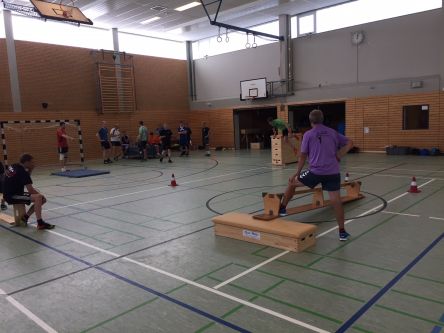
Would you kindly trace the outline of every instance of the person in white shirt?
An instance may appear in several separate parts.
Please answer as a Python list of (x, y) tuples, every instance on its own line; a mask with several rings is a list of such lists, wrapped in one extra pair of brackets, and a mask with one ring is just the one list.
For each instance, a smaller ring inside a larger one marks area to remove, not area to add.
[(116, 162), (118, 159), (121, 155), (121, 137), (118, 123), (111, 129), (110, 134), (110, 138), (112, 149), (112, 154)]

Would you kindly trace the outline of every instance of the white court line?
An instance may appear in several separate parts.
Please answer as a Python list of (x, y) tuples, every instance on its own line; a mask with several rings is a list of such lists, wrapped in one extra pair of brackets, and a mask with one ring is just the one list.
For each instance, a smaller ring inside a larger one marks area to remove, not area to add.
[[(30, 319), (45, 331), (49, 333), (57, 333), (57, 331), (55, 330), (38, 317), (23, 305), (12, 297), (13, 296), (7, 296), (6, 299), (9, 302), (16, 308)], [(0, 289), (0, 295), (7, 295), (7, 294), (4, 290)]]
[(414, 214), (400, 213), (396, 212), (386, 211), (385, 210), (380, 213), (388, 214), (399, 215), (403, 216), (416, 217), (420, 217), (420, 215)]
[(438, 220), (443, 220), (444, 222), (444, 218), (434, 217), (429, 217), (429, 219)]
[[(279, 313), (272, 310), (241, 299), (231, 295), (182, 277), (160, 269), (143, 263), (127, 257), (123, 257), (121, 259), (156, 272), (174, 279), (180, 281), (209, 292), (244, 305), (270, 315), (281, 319), (302, 327), (304, 327), (318, 333), (327, 333), (329, 332), (285, 315)], [(45, 231), (59, 236), (85, 246), (107, 254), (114, 257), (120, 257), (119, 254), (109, 251), (70, 237), (51, 230)], [(37, 227), (34, 224), (33, 227)]]
[[(329, 332), (324, 330), (303, 322), (279, 313), (267, 308), (255, 304), (241, 299), (213, 288), (200, 284), (196, 282), (165, 271), (132, 259), (127, 257), (122, 257), (122, 259), (161, 274), (175, 279), (225, 298), (229, 299), (254, 309), (297, 325), (311, 330), (315, 332), (323, 333), (327, 333)], [(118, 254), (89, 244), (84, 242), (56, 232), (51, 230), (46, 231), (90, 248), (94, 249), (100, 252), (106, 253), (112, 256), (116, 257), (120, 256)], [(392, 202), (408, 194), (410, 194), (407, 192), (388, 201), (388, 203)], [(317, 237), (321, 237), (338, 228), (336, 227), (326, 231)], [(362, 214), (363, 215), (380, 208), (382, 204)], [(417, 187), (420, 188), (434, 181), (436, 179), (431, 179), (431, 180)], [(349, 220), (345, 223), (349, 223), (354, 220)], [(218, 177), (210, 177), (214, 179)], [(269, 258), (267, 262), (271, 262)], [(282, 253), (284, 256), (286, 253)], [(246, 170), (245, 172), (250, 170)]]
[[(52, 211), (71, 207), (88, 204), (107, 200), (112, 199), (128, 196), (136, 194), (149, 192), (154, 191), (161, 189), (169, 188), (171, 186), (162, 186), (160, 187), (128, 193), (118, 195), (114, 196), (97, 199), (73, 204), (69, 205), (61, 206), (44, 210), (45, 211)], [(208, 180), (214, 179), (231, 175), (243, 173), (263, 169), (270, 169), (267, 167), (262, 167), (240, 171), (211, 177), (203, 178), (181, 183), (182, 184), (188, 184)]]
[(238, 279), (243, 276), (248, 274), (273, 261), (284, 255), (289, 253), (290, 251), (287, 250), (257, 265), (247, 270), (242, 273), (231, 278), (213, 287), (214, 289), (218, 289), (232, 282), (233, 281)]
[[(390, 170), (397, 171), (405, 171), (422, 172), (431, 172), (440, 173), (444, 173), (444, 171), (440, 170), (430, 170), (414, 169), (398, 168), (390, 169)], [(364, 167), (349, 167), (349, 169), (367, 169), (376, 170), (380, 168)], [(383, 170), (385, 169), (380, 169)]]
[[(360, 217), (376, 210), (384, 206), (381, 204), (357, 216)], [(402, 194), (387, 201), (387, 203), (390, 203), (395, 201), (409, 194), (409, 192), (406, 192)], [(334, 230), (338, 229), (338, 226), (331, 228), (317, 236), (318, 237), (316, 238), (321, 237), (330, 232)], [(423, 184), (419, 186), (417, 187), (420, 188), (421, 188), (425, 186), (434, 181), (436, 180), (434, 179), (432, 179)], [(355, 220), (353, 219), (345, 221), (345, 224), (347, 224)]]
[[(288, 251), (283, 251), (277, 255), (239, 274), (215, 286), (216, 289), (221, 287), (238, 279), (239, 278), (244, 276), (267, 264), (290, 252)], [(332, 228), (331, 228), (315, 237), (318, 238), (322, 237), (331, 232), (339, 228), (337, 226)], [(381, 204), (357, 216), (360, 217), (376, 210), (384, 205)], [(390, 203), (410, 193), (406, 192), (388, 201), (387, 203)], [(431, 180), (417, 187), (419, 188), (424, 186), (434, 181), (432, 178)], [(356, 219), (351, 219), (344, 222), (346, 224), (350, 223)]]

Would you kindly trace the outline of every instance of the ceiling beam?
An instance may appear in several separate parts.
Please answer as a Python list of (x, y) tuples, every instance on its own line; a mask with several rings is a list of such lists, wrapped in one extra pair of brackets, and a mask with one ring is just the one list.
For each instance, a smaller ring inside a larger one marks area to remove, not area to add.
[[(248, 34), (252, 34), (254, 36), (260, 36), (278, 40), (283, 41), (285, 36), (278, 36), (257, 31), (253, 30), (232, 25), (226, 24), (221, 22), (217, 22), (217, 18), (219, 14), (223, 0), (214, 0), (209, 2), (204, 0), (200, 0), (204, 10), (209, 20), (211, 25), (216, 26), (220, 28), (225, 28), (231, 30), (244, 32)], [(217, 9), (213, 19), (212, 19), (208, 8), (213, 4), (217, 4)]]

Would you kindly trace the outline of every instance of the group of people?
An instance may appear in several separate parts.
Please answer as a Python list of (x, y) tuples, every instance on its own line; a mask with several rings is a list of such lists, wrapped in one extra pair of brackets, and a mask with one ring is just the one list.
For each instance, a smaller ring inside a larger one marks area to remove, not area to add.
[[(172, 140), (174, 133), (169, 127), (167, 123), (161, 124), (153, 131), (149, 132), (143, 121), (140, 120), (136, 142), (138, 148), (141, 161), (145, 161), (150, 157), (159, 158), (159, 162), (163, 162), (164, 158), (168, 158), (168, 163), (172, 163), (171, 154)], [(112, 163), (111, 155), (116, 162), (120, 157), (127, 158), (131, 141), (125, 131), (121, 133), (117, 123), (109, 132), (106, 121), (102, 121), (102, 125), (96, 135), (100, 142), (103, 156), (104, 164)], [(178, 140), (181, 152), (179, 156), (189, 156), (192, 144), (191, 136), (192, 132), (191, 128), (185, 122), (180, 122), (177, 131)], [(206, 155), (210, 157), (209, 142), (209, 127), (203, 122), (202, 133), (202, 142), (206, 149)]]
[[(348, 138), (323, 124), (324, 118), (322, 111), (313, 109), (309, 116), (312, 129), (306, 132), (303, 137), (296, 172), (289, 178), (288, 185), (281, 203), (279, 215), (283, 216), (287, 215), (286, 207), (294, 195), (296, 188), (306, 186), (312, 188), (321, 183), (323, 189), (329, 193), (330, 201), (334, 209), (339, 231), (339, 240), (346, 241), (350, 236), (345, 229), (344, 211), (340, 195), (341, 179), (339, 167), (340, 160), (353, 146), (353, 142)], [(7, 208), (5, 201), (9, 204), (21, 203), (32, 204), (20, 222), (26, 226), (30, 216), (35, 212), (37, 220), (37, 229), (51, 229), (55, 227), (42, 219), (42, 205), (46, 202), (46, 198), (37, 190), (33, 186), (31, 174), (35, 166), (33, 157), (29, 154), (23, 154), (20, 158), (19, 163), (14, 164), (5, 169), (0, 166), (0, 174), (4, 171), (1, 180), (0, 188), (3, 192), (2, 210)], [(109, 133), (106, 127), (106, 122), (102, 122), (102, 127), (97, 134), (104, 152), (104, 163), (110, 163), (109, 153), (110, 145), (108, 139), (108, 134), (111, 139), (112, 147), (122, 147), (124, 153), (125, 145), (129, 145), (129, 140), (125, 133), (121, 136), (117, 124)], [(161, 163), (165, 156), (169, 156), (167, 161), (171, 162), (171, 138), (173, 134), (165, 123), (161, 128), (156, 129), (160, 147), (159, 152)], [(65, 163), (68, 150), (67, 140), (73, 139), (65, 133), (65, 123), (60, 123), (60, 127), (57, 132), (60, 160)], [(177, 131), (181, 148), (181, 156), (188, 154), (191, 137), (191, 132), (181, 121)], [(154, 133), (152, 131), (148, 137), (148, 130), (144, 125), (143, 121), (139, 121), (138, 142), (144, 151)], [(209, 143), (209, 129), (204, 122), (202, 129), (202, 141), (206, 147)], [(285, 136), (286, 132), (286, 126), (280, 122), (270, 120), (271, 125)], [(309, 164), (308, 169), (302, 171), (307, 160)], [(114, 149), (114, 159), (118, 158), (118, 151)], [(26, 187), (27, 192), (23, 192)]]

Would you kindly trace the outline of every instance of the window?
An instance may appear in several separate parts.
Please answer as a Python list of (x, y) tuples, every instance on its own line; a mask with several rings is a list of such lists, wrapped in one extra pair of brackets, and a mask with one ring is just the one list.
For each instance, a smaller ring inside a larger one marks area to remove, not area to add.
[(323, 32), (361, 24), (424, 11), (440, 8), (442, 5), (442, 0), (389, 0), (358, 0), (347, 3), (322, 9), (316, 11), (316, 32)]
[(413, 105), (409, 106), (403, 106), (403, 130), (408, 130), (429, 129), (429, 105)]
[(292, 17), (291, 24), (292, 38), (305, 35), (311, 33), (318, 33), (376, 21), (440, 8), (442, 7), (442, 0), (389, 0), (356, 0), (307, 13)]
[(298, 17), (298, 35), (300, 36), (305, 35), (316, 32), (316, 12), (313, 12), (299, 16)]
[(81, 26), (53, 21), (45, 21), (33, 18), (23, 16), (13, 15), (12, 19), (14, 39), (35, 42), (62, 45), (95, 49), (112, 49), (112, 36), (111, 31), (92, 27)]
[(3, 15), (3, 11), (0, 10), (0, 38), (5, 38), (4, 22)]
[(180, 42), (144, 36), (120, 32), (118, 33), (119, 39), (119, 49), (124, 52), (136, 54), (184, 60), (186, 59), (186, 46), (184, 42)]
[(291, 31), (291, 36), (292, 38), (296, 38), (298, 35), (298, 18), (297, 16), (293, 16), (290, 21)]

